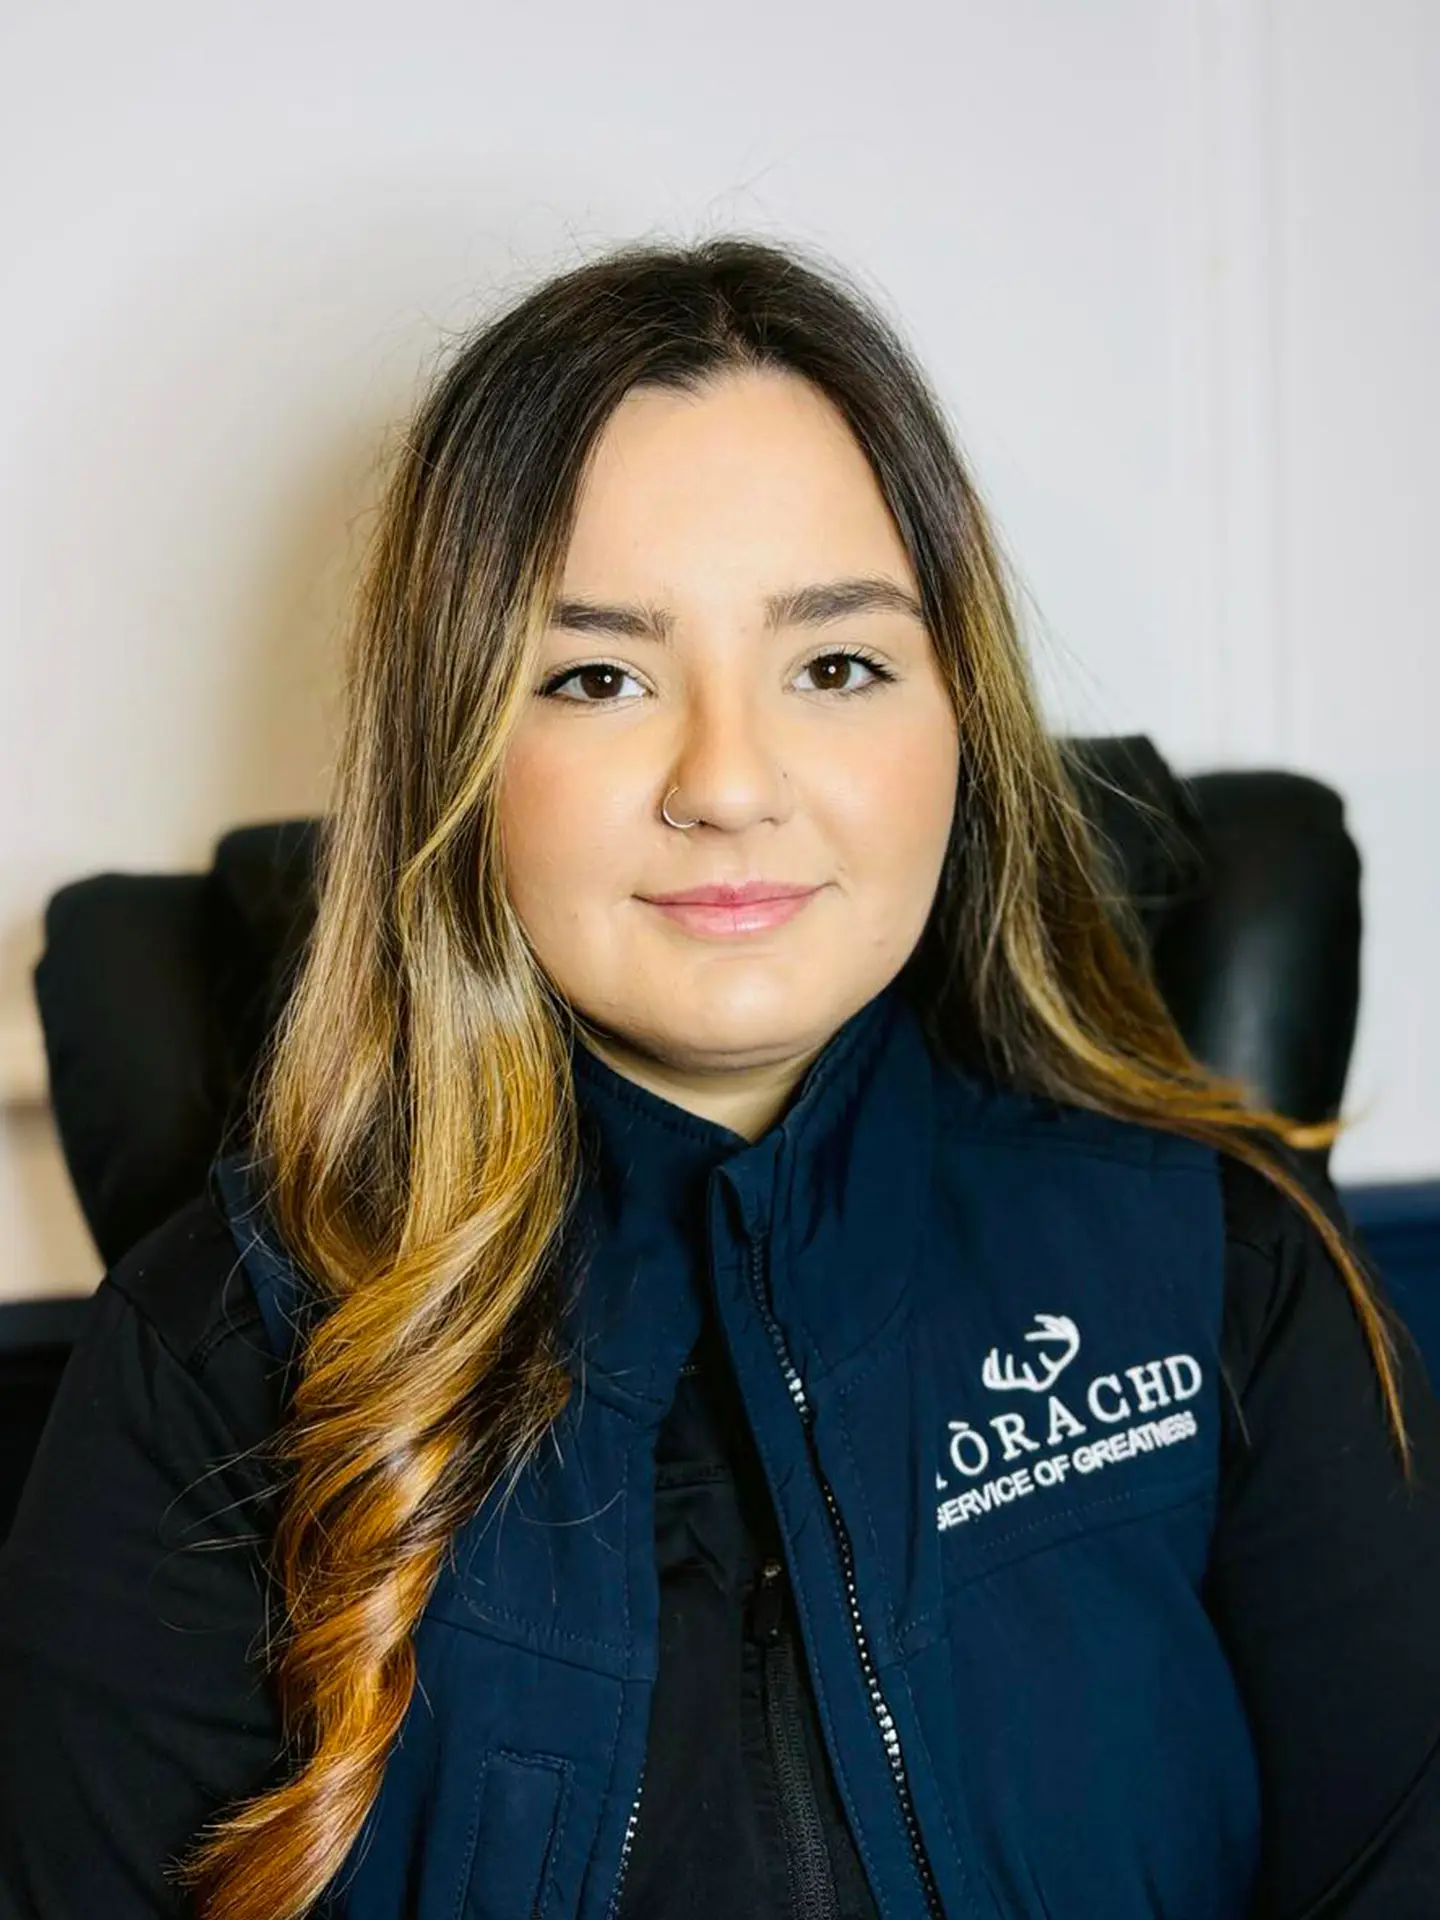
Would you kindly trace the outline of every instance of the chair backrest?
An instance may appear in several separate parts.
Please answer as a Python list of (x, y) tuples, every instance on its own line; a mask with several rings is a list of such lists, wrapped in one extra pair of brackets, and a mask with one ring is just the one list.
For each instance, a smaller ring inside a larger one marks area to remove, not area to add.
[[(240, 1116), (263, 1041), (284, 1000), (313, 922), (318, 821), (299, 819), (244, 826), (223, 835), (208, 872), (156, 875), (103, 873), (70, 882), (50, 898), (34, 984), (45, 1040), (55, 1123), (79, 1203), (106, 1265), (198, 1191), (227, 1127)], [(1083, 808), (1109, 850), (1115, 881), (1136, 906), (1161, 989), (1189, 1043), (1206, 1063), (1246, 1079), (1258, 1097), (1302, 1119), (1323, 1119), (1339, 1109), (1353, 1039), (1358, 989), (1359, 863), (1338, 796), (1316, 781), (1287, 773), (1215, 773), (1180, 781), (1143, 735), (1065, 742)]]

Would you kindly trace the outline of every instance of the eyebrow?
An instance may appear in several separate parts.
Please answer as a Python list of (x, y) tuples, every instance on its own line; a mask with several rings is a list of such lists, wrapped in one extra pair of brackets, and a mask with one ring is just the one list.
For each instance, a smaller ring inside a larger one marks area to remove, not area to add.
[[(900, 612), (923, 622), (921, 603), (906, 589), (883, 577), (855, 577), (779, 591), (765, 598), (765, 630), (771, 633), (786, 625), (820, 626), (860, 613), (880, 611)], [(647, 604), (601, 605), (580, 599), (561, 600), (551, 609), (550, 627), (650, 640), (667, 647), (674, 637), (674, 616), (666, 609)]]

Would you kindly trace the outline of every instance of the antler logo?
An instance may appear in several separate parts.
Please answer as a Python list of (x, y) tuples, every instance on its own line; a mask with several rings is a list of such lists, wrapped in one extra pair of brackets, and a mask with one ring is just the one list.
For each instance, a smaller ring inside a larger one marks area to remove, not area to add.
[(1079, 1352), (1081, 1341), (1076, 1324), (1067, 1316), (1038, 1313), (1034, 1317), (1035, 1329), (1023, 1335), (1026, 1341), (1056, 1351), (1042, 1351), (1038, 1356), (1038, 1370), (1028, 1358), (1018, 1365), (1014, 1357), (1008, 1353), (1002, 1361), (997, 1348), (991, 1348), (982, 1365), (982, 1381), (991, 1390), (1015, 1390), (1046, 1393)]

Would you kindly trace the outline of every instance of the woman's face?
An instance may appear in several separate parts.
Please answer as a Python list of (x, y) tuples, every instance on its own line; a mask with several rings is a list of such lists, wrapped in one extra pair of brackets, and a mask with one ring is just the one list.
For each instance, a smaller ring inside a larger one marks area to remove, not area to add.
[[(617, 408), (594, 451), (529, 708), (506, 759), (500, 801), (509, 897), (545, 970), (564, 998), (601, 1031), (603, 1058), (660, 1095), (755, 1138), (785, 1107), (786, 1096), (839, 1025), (895, 977), (918, 942), (934, 897), (956, 798), (959, 747), (954, 712), (918, 610), (916, 579), (864, 455), (834, 406), (805, 380), (771, 371), (727, 376), (697, 397), (637, 389)], [(654, 903), (657, 894), (757, 881), (811, 889), (796, 910), (674, 915)]]

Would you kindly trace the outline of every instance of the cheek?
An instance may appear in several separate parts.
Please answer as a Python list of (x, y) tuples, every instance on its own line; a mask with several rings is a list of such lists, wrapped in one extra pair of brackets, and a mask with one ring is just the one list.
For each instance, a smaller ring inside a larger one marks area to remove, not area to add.
[(954, 732), (939, 723), (899, 730), (888, 739), (870, 741), (867, 753), (854, 759), (843, 782), (835, 782), (835, 805), (843, 810), (851, 848), (866, 848), (871, 868), (900, 893), (937, 875), (954, 812), (959, 765), (958, 745)]
[(508, 891), (516, 909), (526, 921), (568, 918), (588, 893), (604, 883), (616, 848), (625, 846), (625, 837), (617, 832), (613, 816), (619, 804), (615, 783), (593, 778), (586, 757), (545, 740), (520, 738), (510, 748), (501, 782), (499, 804)]

